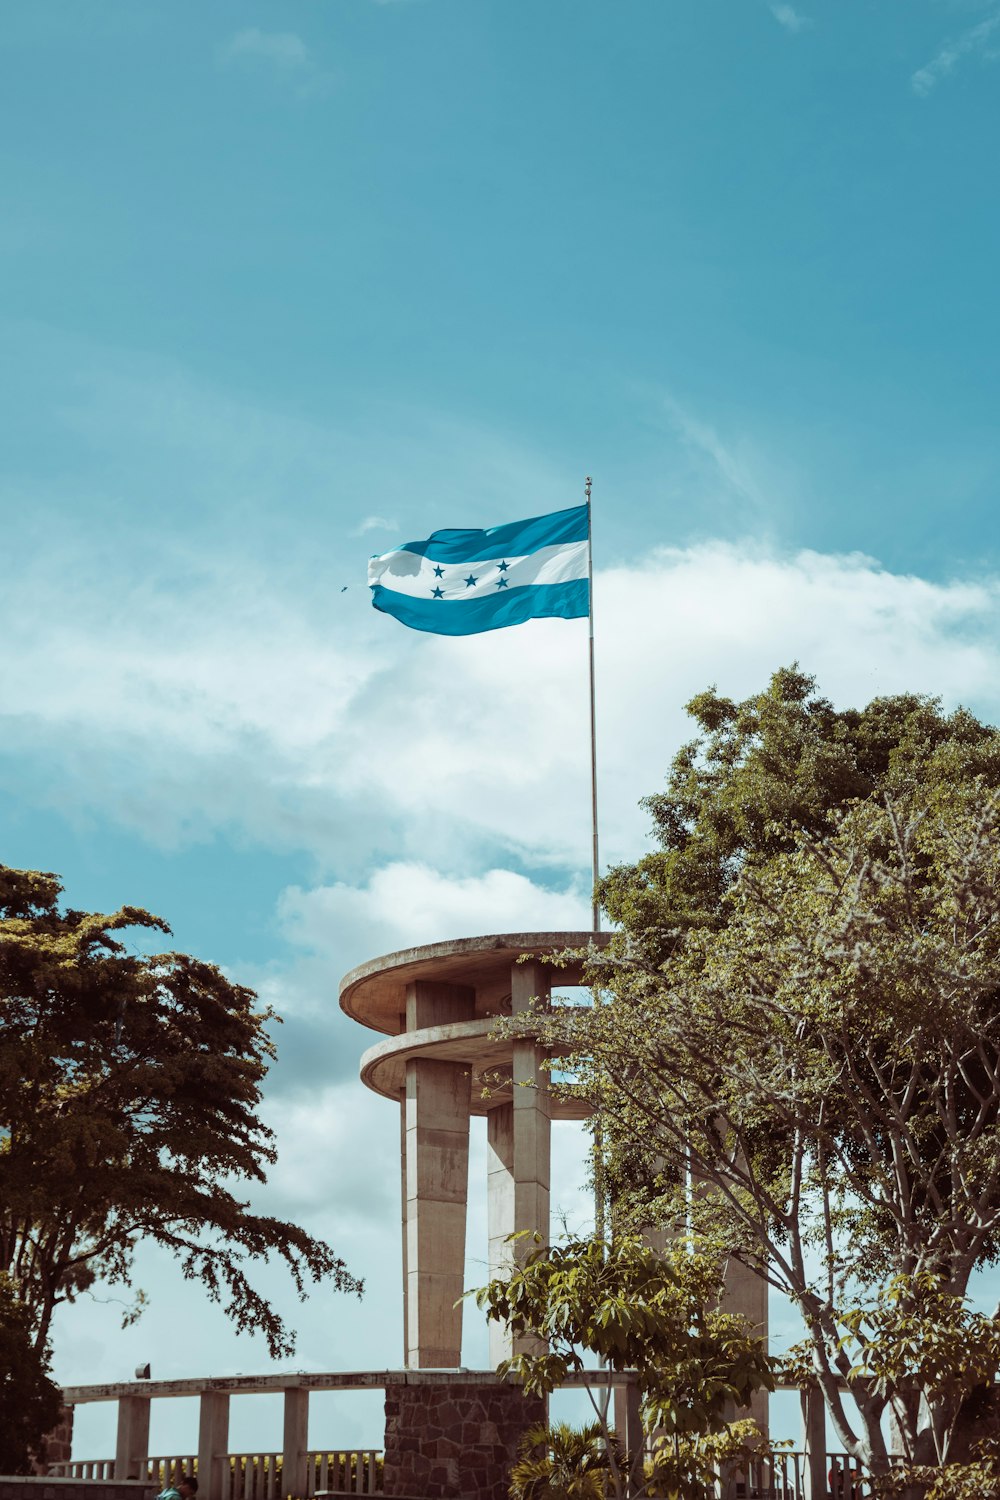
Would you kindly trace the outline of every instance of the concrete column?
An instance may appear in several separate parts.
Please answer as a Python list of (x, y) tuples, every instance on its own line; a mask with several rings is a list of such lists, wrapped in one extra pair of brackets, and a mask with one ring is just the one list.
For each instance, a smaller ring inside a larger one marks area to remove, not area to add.
[[(754, 1334), (764, 1340), (766, 1348), (769, 1333), (768, 1310), (768, 1284), (748, 1267), (731, 1257), (726, 1269), (722, 1309), (726, 1313), (740, 1315), (748, 1321)], [(769, 1395), (767, 1391), (759, 1391), (752, 1397), (749, 1413), (765, 1436), (769, 1434)]]
[(229, 1414), (230, 1398), (228, 1393), (210, 1392), (202, 1392), (200, 1400), (198, 1444), (198, 1472), (199, 1493), (213, 1500), (228, 1500), (230, 1489), (230, 1475), (228, 1462), (229, 1440)]
[(801, 1445), (805, 1453), (805, 1500), (826, 1500), (828, 1489), (826, 1450), (826, 1420), (825, 1405), (821, 1391), (817, 1387), (800, 1391), (800, 1405), (802, 1429)]
[[(407, 1365), (413, 1368), (458, 1367), (461, 1363), (461, 1340), (467, 1205), (471, 1071), (467, 1063), (411, 1058), (406, 1065), (406, 1201)], [(407, 989), (407, 1031), (475, 1017), (475, 994), (472, 988), (419, 981)]]
[(141, 1395), (129, 1395), (119, 1398), (114, 1476), (115, 1480), (143, 1479), (147, 1476), (145, 1466), (149, 1453), (150, 1397)]
[[(490, 1110), (487, 1116), (487, 1217), (489, 1278), (493, 1280), (509, 1273), (513, 1258), (507, 1239), (514, 1230), (515, 1216), (513, 1104), (504, 1104)], [(489, 1357), (491, 1365), (495, 1366), (511, 1355), (511, 1344), (507, 1329), (498, 1322), (489, 1321)]]
[(407, 1212), (407, 1106), (405, 1093), (400, 1105), (400, 1149), (401, 1171), (401, 1231), (402, 1253), (402, 1321), (403, 1365), (407, 1365), (409, 1340), (408, 1331), (409, 1326), (408, 1315)]
[[(514, 1044), (514, 1230), (528, 1229), (538, 1233), (545, 1244), (549, 1244), (549, 1179), (552, 1160), (552, 1115), (549, 1098), (549, 1074), (544, 1066), (546, 1051), (527, 1038)], [(549, 1000), (549, 969), (540, 963), (519, 963), (511, 976), (511, 1009), (515, 1015), (527, 1007), (533, 997), (546, 1004)]]
[(284, 1391), (282, 1494), (303, 1497), (307, 1492), (307, 1470), (309, 1390), (290, 1387)]
[[(545, 1050), (528, 1037), (513, 1041), (512, 1102), (490, 1111), (487, 1123), (488, 1169), (488, 1221), (490, 1276), (500, 1276), (512, 1261), (510, 1246), (505, 1243), (508, 1235), (525, 1231), (540, 1235), (542, 1242), (548, 1244), (550, 1224), (551, 1113)], [(516, 1015), (529, 1009), (533, 1000), (548, 1005), (551, 983), (549, 966), (534, 961), (512, 965), (512, 1013)], [(505, 1330), (493, 1323), (490, 1327), (490, 1358), (494, 1364), (514, 1352), (538, 1352), (537, 1340), (517, 1340), (513, 1348)], [(524, 1241), (525, 1252), (532, 1245)]]
[[(533, 1039), (524, 1039), (513, 1042), (513, 1133), (514, 1231), (526, 1230), (539, 1234), (543, 1243), (548, 1244), (550, 1227), (551, 1116), (548, 1072), (544, 1065), (547, 1053)], [(550, 997), (550, 967), (536, 961), (512, 966), (512, 1014), (527, 1010), (533, 999), (547, 1007)]]
[(644, 1480), (645, 1436), (641, 1420), (641, 1394), (637, 1377), (633, 1377), (622, 1387), (615, 1388), (615, 1409), (616, 1423), (619, 1439), (626, 1452), (629, 1463), (627, 1493), (632, 1496), (643, 1488)]
[[(723, 1311), (746, 1319), (752, 1333), (764, 1341), (766, 1349), (769, 1336), (768, 1283), (731, 1254), (725, 1268), (724, 1287), (721, 1305)], [(766, 1437), (769, 1432), (769, 1394), (760, 1390), (752, 1399), (748, 1412), (736, 1414), (751, 1416)], [(710, 1195), (718, 1190), (703, 1178), (692, 1168), (690, 1176), (690, 1192), (694, 1201), (703, 1195)]]

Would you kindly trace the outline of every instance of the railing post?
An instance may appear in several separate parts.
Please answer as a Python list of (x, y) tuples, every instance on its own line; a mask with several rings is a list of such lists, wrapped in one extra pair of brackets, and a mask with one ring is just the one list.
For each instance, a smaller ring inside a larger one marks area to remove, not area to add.
[(198, 1449), (197, 1457), (199, 1493), (213, 1500), (228, 1500), (229, 1488), (228, 1450), (229, 1446), (229, 1412), (230, 1398), (228, 1393), (203, 1391), (200, 1398)]
[(283, 1448), (281, 1490), (282, 1496), (294, 1496), (304, 1500), (309, 1488), (307, 1468), (309, 1393), (307, 1389), (289, 1388), (284, 1391)]
[(805, 1456), (804, 1470), (805, 1490), (805, 1500), (826, 1500), (828, 1493), (826, 1465), (826, 1413), (822, 1392), (814, 1385), (800, 1391), (800, 1403), (802, 1423), (802, 1446)]
[(622, 1385), (616, 1386), (614, 1394), (615, 1415), (618, 1438), (626, 1452), (629, 1465), (626, 1490), (628, 1495), (634, 1495), (643, 1485), (643, 1469), (645, 1454), (645, 1435), (641, 1420), (641, 1394), (637, 1377), (631, 1373)]
[(142, 1395), (127, 1395), (119, 1398), (114, 1476), (115, 1481), (145, 1478), (145, 1465), (148, 1454), (150, 1417), (150, 1397)]

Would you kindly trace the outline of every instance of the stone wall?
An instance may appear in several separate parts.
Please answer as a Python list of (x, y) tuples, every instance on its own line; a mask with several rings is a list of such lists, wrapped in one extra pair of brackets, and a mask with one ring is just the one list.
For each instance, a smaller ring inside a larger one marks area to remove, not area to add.
[(36, 1456), (34, 1469), (35, 1475), (48, 1475), (49, 1465), (71, 1461), (74, 1412), (73, 1405), (63, 1406), (57, 1426), (49, 1432), (43, 1441), (40, 1453)]
[(0, 1500), (146, 1500), (154, 1495), (157, 1488), (156, 1484), (136, 1481), (83, 1480), (37, 1476), (33, 1477), (20, 1477), (0, 1476)]
[(467, 1383), (458, 1378), (440, 1384), (386, 1385), (386, 1411), (384, 1490), (389, 1497), (420, 1496), (427, 1500), (507, 1500), (510, 1470), (516, 1458), (521, 1436), (528, 1427), (546, 1421), (546, 1404), (541, 1398), (526, 1397), (519, 1387), (502, 1383)]

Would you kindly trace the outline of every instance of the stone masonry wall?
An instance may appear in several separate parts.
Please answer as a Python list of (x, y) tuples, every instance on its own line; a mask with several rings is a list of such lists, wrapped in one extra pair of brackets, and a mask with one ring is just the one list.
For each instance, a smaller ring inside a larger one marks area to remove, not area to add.
[(48, 1475), (49, 1465), (71, 1461), (74, 1412), (73, 1406), (63, 1406), (57, 1426), (49, 1432), (43, 1441), (40, 1453), (36, 1456), (34, 1469), (35, 1475)]
[(419, 1497), (425, 1500), (507, 1500), (509, 1477), (523, 1432), (530, 1426), (546, 1421), (545, 1401), (524, 1395), (520, 1388), (499, 1382), (490, 1385), (464, 1383), (458, 1378), (441, 1384), (387, 1385), (385, 1406), (386, 1416), (384, 1475), (385, 1495)]
[(126, 1481), (77, 1480), (65, 1478), (0, 1476), (0, 1500), (150, 1500), (158, 1487), (153, 1483)]

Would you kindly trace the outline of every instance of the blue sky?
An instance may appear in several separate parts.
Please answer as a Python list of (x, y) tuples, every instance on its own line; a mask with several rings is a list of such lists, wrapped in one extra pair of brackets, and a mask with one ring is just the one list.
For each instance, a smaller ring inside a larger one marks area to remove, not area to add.
[[(260, 988), (286, 1018), (267, 1104), (283, 1152), (268, 1201), (331, 1238), (373, 1288), (363, 1310), (320, 1295), (302, 1314), (298, 1366), (393, 1364), (398, 1359), (396, 1120), (355, 1081), (364, 1036), (335, 1010), (336, 979), (356, 961), (406, 943), (519, 926), (572, 925), (587, 912), (586, 634), (581, 623), (541, 622), (467, 642), (415, 637), (369, 609), (365, 557), (442, 525), (487, 525), (577, 503), (593, 473), (604, 856), (631, 859), (647, 847), (639, 797), (657, 786), (685, 729), (680, 705), (708, 681), (742, 694), (797, 657), (840, 703), (899, 688), (933, 691), (996, 719), (998, 702), (998, 333), (1000, 4), (966, 0), (769, 4), (764, 0), (239, 0), (39, 0), (4, 15), (0, 249), (0, 629), (0, 825), (6, 862), (61, 871), (75, 906), (144, 903), (170, 919), (178, 941)], [(264, 1368), (263, 1345), (240, 1338), (162, 1263), (147, 1256), (141, 1276), (154, 1301), (142, 1323), (120, 1336), (108, 1306), (79, 1304), (57, 1329), (56, 1370), (67, 1382), (115, 1378), (148, 1357), (161, 1375)], [(583, 1213), (577, 1143), (559, 1144), (562, 1206)], [(77, 1446), (108, 1446), (94, 1426)]]

